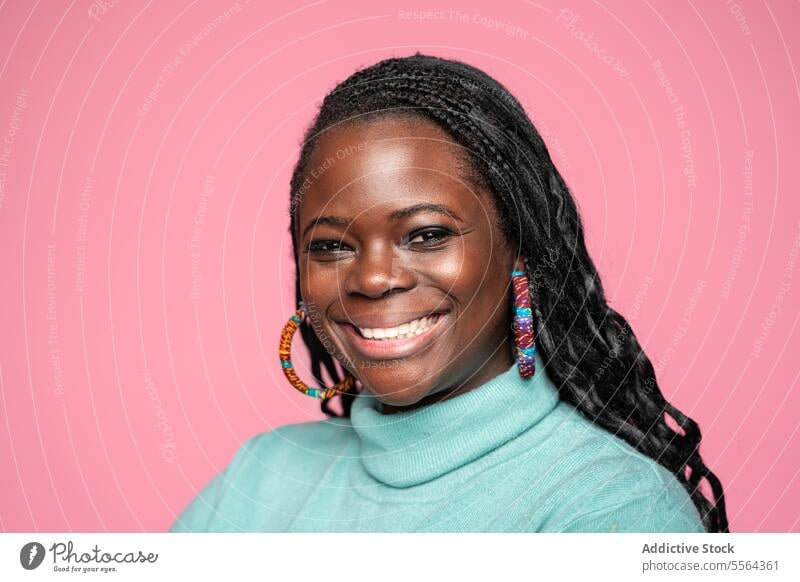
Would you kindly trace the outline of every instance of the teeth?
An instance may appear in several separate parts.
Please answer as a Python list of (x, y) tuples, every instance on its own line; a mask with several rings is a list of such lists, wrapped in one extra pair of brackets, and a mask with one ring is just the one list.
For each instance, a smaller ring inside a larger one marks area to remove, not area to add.
[(432, 326), (439, 319), (439, 314), (431, 316), (425, 317), (390, 328), (358, 328), (362, 336), (369, 339), (383, 340), (384, 339), (401, 339), (418, 335), (422, 333)]

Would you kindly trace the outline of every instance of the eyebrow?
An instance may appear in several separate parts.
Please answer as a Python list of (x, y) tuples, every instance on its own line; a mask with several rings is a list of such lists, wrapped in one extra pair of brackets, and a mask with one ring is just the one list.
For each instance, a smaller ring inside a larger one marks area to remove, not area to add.
[[(433, 203), (420, 203), (395, 210), (389, 214), (389, 219), (394, 221), (403, 219), (419, 213), (428, 212), (442, 214), (454, 218), (461, 222), (465, 222), (458, 214), (448, 207), (441, 204)], [(303, 237), (305, 237), (308, 231), (315, 227), (325, 225), (345, 227), (353, 222), (353, 219), (339, 216), (323, 215), (310, 222), (303, 231)]]

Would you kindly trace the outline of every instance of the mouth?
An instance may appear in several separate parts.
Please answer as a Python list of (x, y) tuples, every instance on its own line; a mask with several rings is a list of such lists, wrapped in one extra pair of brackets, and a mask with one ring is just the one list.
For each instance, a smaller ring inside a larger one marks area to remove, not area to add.
[(437, 312), (430, 315), (409, 321), (393, 327), (381, 328), (372, 328), (360, 327), (348, 322), (340, 322), (336, 324), (344, 329), (346, 338), (352, 349), (364, 359), (397, 359), (411, 356), (427, 347), (439, 336), (443, 333), (450, 318), (450, 312)]

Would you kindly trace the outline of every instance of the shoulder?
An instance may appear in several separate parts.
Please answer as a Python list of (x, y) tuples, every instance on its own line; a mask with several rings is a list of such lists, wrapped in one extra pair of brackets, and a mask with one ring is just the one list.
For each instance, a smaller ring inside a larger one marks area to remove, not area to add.
[(668, 470), (653, 459), (639, 451), (620, 436), (611, 432), (587, 418), (567, 402), (561, 401), (549, 420), (551, 424), (549, 438), (556, 450), (555, 454), (564, 461), (562, 469), (575, 473), (574, 477), (587, 485), (593, 482), (619, 481), (619, 477), (624, 476), (624, 481), (630, 485), (643, 486), (655, 486), (675, 477)]
[(262, 479), (269, 473), (271, 467), (281, 467), (282, 475), (286, 477), (298, 477), (348, 448), (357, 438), (348, 419), (337, 418), (315, 421), (287, 424), (251, 437), (237, 450), (228, 469), (232, 480), (253, 480), (249, 477), (254, 474)]
[(240, 531), (242, 508), (251, 506), (254, 500), (262, 498), (265, 492), (281, 490), (285, 480), (301, 479), (312, 476), (333, 459), (337, 458), (335, 452), (347, 447), (353, 440), (353, 432), (348, 419), (328, 419), (328, 420), (289, 424), (252, 436), (237, 449), (223, 470), (213, 477), (184, 509), (168, 531), (175, 532), (212, 531)]
[(652, 458), (642, 453), (618, 436), (589, 420), (567, 402), (561, 402), (557, 408), (556, 421), (551, 440), (563, 450), (558, 451), (559, 467), (553, 469), (559, 473), (558, 503), (548, 522), (550, 531), (665, 531), (700, 532), (705, 531), (699, 514), (688, 492), (671, 471)]
[(355, 435), (349, 418), (329, 418), (324, 420), (286, 424), (271, 431), (257, 435), (254, 439), (270, 435), (273, 440), (278, 438), (296, 442), (324, 445), (332, 441), (351, 440)]
[(286, 424), (269, 431), (258, 434), (249, 439), (242, 448), (260, 458), (278, 455), (291, 455), (296, 459), (298, 455), (308, 454), (313, 455), (323, 455), (338, 451), (354, 442), (357, 438), (349, 419), (336, 418), (316, 421)]

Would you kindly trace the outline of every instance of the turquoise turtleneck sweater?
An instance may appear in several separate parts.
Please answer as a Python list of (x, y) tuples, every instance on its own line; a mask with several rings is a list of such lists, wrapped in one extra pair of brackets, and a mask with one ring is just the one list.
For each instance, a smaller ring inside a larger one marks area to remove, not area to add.
[(688, 494), (668, 470), (581, 415), (573, 406), (560, 400), (538, 354), (533, 378), (521, 379), (516, 364), (483, 385), (463, 394), (411, 411), (383, 414), (381, 402), (365, 390), (354, 400), (350, 417), (287, 425), (252, 437), (239, 449), (226, 469), (210, 481), (173, 524), (169, 531), (264, 532), (704, 532), (700, 517)]

